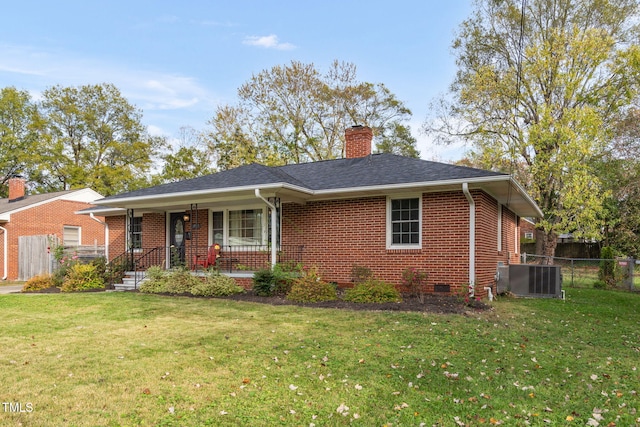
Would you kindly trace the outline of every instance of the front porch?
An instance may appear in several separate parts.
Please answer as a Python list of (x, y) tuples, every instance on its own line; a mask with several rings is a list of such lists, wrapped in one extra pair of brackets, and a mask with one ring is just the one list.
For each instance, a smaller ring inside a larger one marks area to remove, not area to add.
[[(109, 264), (115, 269), (122, 271), (125, 276), (122, 282), (114, 285), (119, 290), (130, 290), (137, 289), (139, 284), (144, 278), (144, 274), (149, 267), (157, 266), (164, 269), (177, 268), (187, 268), (194, 274), (202, 274), (205, 270), (213, 269), (223, 274), (238, 278), (251, 278), (256, 271), (271, 268), (273, 252), (270, 245), (192, 245), (188, 244), (182, 247), (170, 246), (138, 249), (126, 252), (112, 259)], [(297, 264), (302, 262), (304, 246), (299, 245), (279, 245), (275, 253), (277, 264)]]

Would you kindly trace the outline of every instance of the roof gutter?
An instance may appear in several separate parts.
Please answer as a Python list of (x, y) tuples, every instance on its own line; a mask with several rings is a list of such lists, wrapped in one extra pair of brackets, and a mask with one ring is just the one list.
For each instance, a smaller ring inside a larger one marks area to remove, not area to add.
[(271, 266), (274, 267), (277, 262), (277, 217), (276, 206), (261, 195), (260, 189), (256, 188), (255, 191), (255, 196), (263, 201), (271, 210)]
[(109, 247), (108, 243), (109, 231), (109, 225), (105, 222), (95, 217), (93, 212), (89, 213), (91, 219), (103, 225), (104, 227), (104, 239), (105, 247), (104, 254), (107, 264), (109, 261)]
[(475, 297), (475, 223), (476, 216), (475, 213), (475, 203), (469, 191), (468, 183), (464, 182), (462, 185), (462, 190), (469, 204), (469, 297)]
[(4, 231), (3, 232), (3, 269), (4, 275), (1, 280), (6, 280), (8, 276), (8, 233), (7, 229), (1, 226), (0, 225), (0, 230)]
[[(174, 198), (178, 196), (183, 199), (188, 200), (195, 197), (202, 196), (215, 196), (222, 194), (233, 192), (237, 192), (255, 190), (255, 185), (246, 185), (248, 186), (228, 187), (202, 190), (156, 194), (144, 196), (132, 196), (124, 197), (110, 196), (111, 198), (96, 200), (94, 204), (99, 205), (119, 207), (120, 204), (131, 202), (148, 201), (152, 202)], [(313, 191), (296, 185), (281, 183), (260, 185), (262, 189), (276, 190), (281, 189), (286, 189), (308, 194), (312, 195)]]

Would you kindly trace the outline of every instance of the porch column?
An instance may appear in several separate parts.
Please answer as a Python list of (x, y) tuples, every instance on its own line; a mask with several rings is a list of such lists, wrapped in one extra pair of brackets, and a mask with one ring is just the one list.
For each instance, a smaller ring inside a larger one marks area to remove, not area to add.
[(274, 267), (277, 262), (277, 213), (276, 206), (261, 195), (260, 189), (255, 189), (255, 195), (262, 200), (267, 204), (271, 211), (271, 266)]
[(135, 270), (133, 266), (134, 262), (134, 258), (133, 237), (133, 233), (134, 209), (127, 209), (128, 230), (129, 234), (128, 239), (128, 250), (130, 254), (130, 268)]

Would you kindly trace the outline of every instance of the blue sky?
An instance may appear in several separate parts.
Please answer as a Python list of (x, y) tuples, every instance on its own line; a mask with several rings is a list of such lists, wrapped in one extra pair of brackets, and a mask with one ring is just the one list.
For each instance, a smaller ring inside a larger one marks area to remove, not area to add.
[(459, 24), (471, 14), (472, 0), (358, 1), (281, 1), (109, 0), (39, 1), (21, 0), (4, 3), (0, 20), (0, 87), (12, 86), (29, 91), (36, 100), (43, 90), (54, 85), (77, 86), (88, 84), (113, 83), (129, 101), (143, 111), (143, 121), (151, 133), (176, 138), (181, 125), (203, 130), (219, 104), (235, 104), (237, 88), (260, 71), (295, 60), (313, 64), (324, 72), (334, 59), (355, 63), (359, 80), (384, 84), (413, 111), (412, 130), (418, 140), (422, 158), (449, 161), (459, 159), (464, 153), (459, 147), (433, 147), (418, 131), (428, 112), (428, 104), (435, 97), (446, 92), (453, 79), (456, 69), (450, 46)]

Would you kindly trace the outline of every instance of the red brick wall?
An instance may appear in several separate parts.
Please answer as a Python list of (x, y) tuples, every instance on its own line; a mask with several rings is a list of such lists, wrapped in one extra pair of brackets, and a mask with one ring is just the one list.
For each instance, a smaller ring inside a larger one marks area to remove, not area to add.
[(144, 213), (142, 221), (142, 247), (145, 249), (150, 249), (158, 247), (167, 247), (166, 234), (166, 213)]
[[(204, 250), (205, 252), (208, 245), (208, 216), (209, 214), (207, 209), (199, 209), (196, 216), (196, 211), (192, 211), (190, 223), (186, 223), (186, 231), (190, 232), (192, 241), (187, 243), (188, 247), (191, 243), (199, 248), (199, 253)], [(194, 228), (196, 221), (200, 228)]]
[[(410, 266), (428, 272), (428, 286), (431, 291), (434, 284), (450, 284), (453, 292), (465, 288), (469, 281), (469, 204), (463, 193), (459, 192), (425, 193), (422, 199), (423, 218), (422, 229), (422, 248), (410, 250), (386, 250), (386, 197), (375, 197), (334, 201), (312, 202), (303, 205), (283, 204), (282, 244), (304, 245), (303, 260), (305, 264), (318, 266), (324, 278), (344, 286), (351, 283), (351, 271), (354, 265), (367, 266), (378, 278), (400, 285), (402, 272)], [(497, 252), (498, 207), (495, 200), (483, 192), (475, 191), (473, 195), (476, 207), (476, 295), (485, 296), (484, 287), (493, 285), (497, 262), (505, 258)], [(508, 228), (514, 217), (505, 207), (503, 213), (503, 227)], [(503, 240), (513, 239), (513, 232), (503, 231)]]
[[(422, 199), (423, 220), (422, 227), (422, 248), (409, 250), (386, 250), (386, 196), (315, 202), (300, 205), (286, 202), (282, 207), (282, 237), (284, 245), (304, 245), (303, 263), (318, 266), (324, 279), (347, 287), (352, 284), (351, 272), (354, 265), (367, 266), (378, 278), (400, 285), (402, 272), (410, 266), (428, 272), (428, 289), (432, 291), (435, 284), (451, 284), (453, 292), (464, 291), (469, 281), (469, 204), (462, 191), (424, 193)], [(504, 206), (502, 210), (502, 251), (498, 252), (498, 204), (492, 197), (481, 191), (472, 191), (476, 209), (476, 295), (486, 296), (485, 286), (492, 286), (498, 262), (517, 262), (515, 215)], [(143, 247), (148, 248), (165, 245), (166, 216), (162, 212), (143, 215)], [(124, 216), (107, 218), (110, 228), (110, 253), (112, 258), (125, 251), (125, 235)], [(191, 222), (187, 228), (197, 240), (198, 247), (206, 248), (208, 241), (208, 210), (198, 210), (200, 229), (193, 230)], [(247, 286), (248, 278), (240, 284)], [(506, 259), (511, 252), (511, 260)]]
[(109, 230), (108, 242), (109, 248), (109, 258), (111, 260), (122, 254), (126, 249), (126, 237), (127, 233), (126, 224), (126, 215), (120, 216), (110, 216), (105, 218), (105, 222), (108, 224)]
[[(74, 212), (92, 207), (93, 205), (81, 202), (57, 200), (11, 214), (10, 221), (2, 226), (8, 230), (8, 257), (7, 280), (15, 280), (18, 276), (18, 236), (55, 235), (62, 241), (64, 226), (72, 226), (81, 227), (81, 245), (104, 245), (104, 226), (92, 219), (87, 215), (78, 215)], [(3, 258), (4, 252), (0, 252), (0, 277), (5, 276)], [(0, 246), (4, 237), (0, 234)], [(102, 217), (95, 217), (102, 220)]]
[[(142, 216), (142, 248), (147, 249), (166, 246), (166, 213), (144, 213)], [(108, 216), (105, 220), (109, 226), (109, 255), (110, 259), (115, 258), (125, 252), (128, 232), (125, 215), (119, 216)]]

